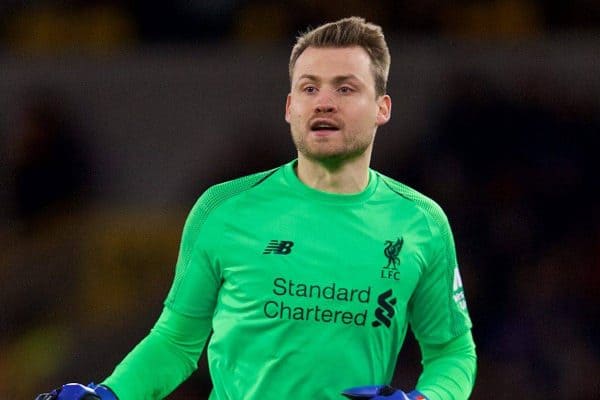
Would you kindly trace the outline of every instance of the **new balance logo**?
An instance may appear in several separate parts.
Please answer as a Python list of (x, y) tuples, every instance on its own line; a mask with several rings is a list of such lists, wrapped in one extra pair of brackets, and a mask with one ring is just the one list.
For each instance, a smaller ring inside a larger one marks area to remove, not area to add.
[(291, 241), (270, 240), (268, 244), (264, 250), (262, 254), (269, 254), (286, 255), (291, 253), (291, 250), (294, 244), (295, 243)]

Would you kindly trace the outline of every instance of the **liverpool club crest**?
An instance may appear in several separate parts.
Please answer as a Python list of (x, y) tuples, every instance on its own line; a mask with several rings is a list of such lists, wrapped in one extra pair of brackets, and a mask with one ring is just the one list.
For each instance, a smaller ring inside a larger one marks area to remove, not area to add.
[(387, 259), (387, 264), (382, 268), (381, 273), (381, 278), (399, 280), (399, 273), (397, 270), (397, 268), (400, 263), (399, 254), (402, 248), (403, 244), (403, 238), (399, 238), (395, 241), (387, 240), (385, 242), (384, 254)]

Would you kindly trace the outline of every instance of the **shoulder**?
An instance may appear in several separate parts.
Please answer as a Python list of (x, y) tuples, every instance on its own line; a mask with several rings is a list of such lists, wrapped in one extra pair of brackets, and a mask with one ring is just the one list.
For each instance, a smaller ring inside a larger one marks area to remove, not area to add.
[(270, 170), (260, 172), (248, 175), (214, 185), (208, 188), (198, 199), (194, 205), (190, 213), (190, 217), (202, 220), (206, 219), (210, 213), (230, 200), (251, 190), (260, 186), (281, 169), (281, 167), (277, 167)]
[(247, 191), (258, 187), (265, 182), (282, 167), (278, 167), (270, 170), (260, 172), (248, 175), (214, 185), (209, 188), (202, 194), (198, 200), (198, 203), (202, 203), (204, 207), (211, 209), (225, 202), (229, 199), (239, 195)]
[(440, 205), (431, 198), (411, 187), (385, 175), (377, 172), (377, 174), (381, 181), (382, 186), (396, 195), (405, 200), (411, 202), (418, 211), (433, 224), (437, 226), (444, 226), (448, 224), (448, 219), (446, 214)]
[(447, 215), (439, 204), (431, 198), (416, 190), (406, 185), (386, 176), (379, 174), (382, 184), (389, 190), (406, 201), (411, 202), (415, 213), (419, 215), (421, 220), (429, 233), (431, 239), (428, 243), (427, 247), (433, 259), (441, 254), (453, 267), (456, 265), (456, 261), (451, 261), (456, 259), (453, 234)]

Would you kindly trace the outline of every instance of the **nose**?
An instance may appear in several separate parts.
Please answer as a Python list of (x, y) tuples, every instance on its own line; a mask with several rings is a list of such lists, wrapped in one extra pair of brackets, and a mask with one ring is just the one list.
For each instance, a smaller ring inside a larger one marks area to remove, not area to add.
[(316, 106), (316, 112), (321, 113), (330, 113), (335, 112), (336, 108), (333, 104), (320, 104)]
[(337, 106), (330, 95), (326, 94), (321, 94), (317, 99), (315, 106), (315, 113), (332, 113), (337, 111)]

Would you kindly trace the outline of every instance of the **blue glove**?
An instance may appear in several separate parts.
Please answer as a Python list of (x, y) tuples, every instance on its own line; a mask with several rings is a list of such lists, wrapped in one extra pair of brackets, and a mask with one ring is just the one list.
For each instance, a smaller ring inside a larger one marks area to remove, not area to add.
[(102, 385), (96, 385), (92, 383), (86, 386), (78, 383), (71, 383), (63, 385), (63, 386), (48, 393), (44, 393), (37, 396), (34, 400), (118, 400), (116, 396), (109, 388)]
[(343, 391), (342, 394), (352, 400), (427, 400), (426, 397), (417, 391), (413, 391), (408, 394), (398, 389), (396, 389), (388, 385), (372, 385), (368, 386), (354, 387)]

